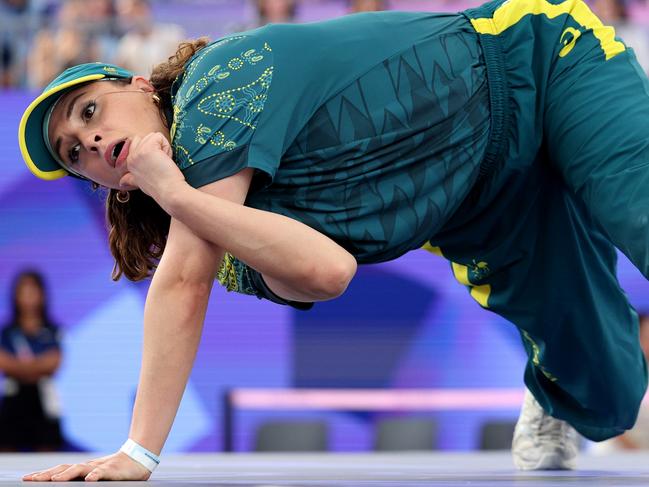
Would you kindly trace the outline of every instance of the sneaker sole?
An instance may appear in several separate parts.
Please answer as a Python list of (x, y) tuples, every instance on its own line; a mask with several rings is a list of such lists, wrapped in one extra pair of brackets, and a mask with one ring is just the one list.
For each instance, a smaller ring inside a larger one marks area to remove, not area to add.
[(571, 470), (575, 469), (575, 461), (562, 459), (560, 456), (553, 454), (546, 454), (541, 456), (539, 460), (535, 464), (531, 464), (523, 462), (520, 464), (516, 463), (517, 468), (524, 471), (537, 470)]

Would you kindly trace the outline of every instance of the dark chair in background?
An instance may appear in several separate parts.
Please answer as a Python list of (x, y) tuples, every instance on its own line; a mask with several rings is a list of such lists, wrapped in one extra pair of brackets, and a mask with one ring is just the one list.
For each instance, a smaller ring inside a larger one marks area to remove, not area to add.
[(326, 423), (321, 421), (297, 421), (287, 420), (285, 421), (271, 421), (261, 424), (257, 430), (255, 441), (254, 450), (258, 452), (293, 452), (328, 451), (328, 432)]
[(435, 420), (428, 418), (393, 418), (382, 420), (377, 424), (374, 445), (374, 451), (428, 451), (437, 449), (437, 432), (438, 428)]
[(479, 446), (480, 450), (507, 450), (511, 449), (513, 436), (516, 423), (516, 421), (487, 421), (482, 425), (480, 433), (480, 442)]

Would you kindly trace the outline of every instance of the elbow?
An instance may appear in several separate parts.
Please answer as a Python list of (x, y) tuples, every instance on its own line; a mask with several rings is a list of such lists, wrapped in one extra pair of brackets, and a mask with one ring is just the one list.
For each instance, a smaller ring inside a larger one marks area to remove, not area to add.
[(193, 312), (202, 312), (206, 306), (210, 296), (212, 287), (212, 281), (188, 282), (180, 282), (181, 289), (183, 290), (179, 293), (183, 296), (183, 300), (189, 310)]
[(62, 354), (59, 352), (57, 355), (57, 357), (54, 364), (53, 365), (50, 376), (51, 375), (54, 375), (60, 368), (62, 364)]
[(306, 277), (312, 295), (316, 301), (323, 301), (333, 299), (338, 297), (344, 293), (355, 274), (357, 269), (357, 262), (350, 254), (348, 259), (340, 259), (325, 266), (320, 265)]
[(211, 293), (212, 282), (187, 279), (181, 279), (177, 280), (169, 290), (168, 296), (173, 296), (178, 304), (176, 317), (179, 323), (194, 323), (196, 318), (204, 313)]
[(46, 352), (46, 355), (42, 356), (38, 360), (40, 364), (40, 374), (45, 377), (50, 377), (54, 375), (60, 367), (62, 360), (62, 354), (60, 350)]
[(59, 369), (61, 364), (61, 360), (60, 357), (49, 367), (47, 371), (46, 369), (45, 375), (49, 377), (54, 375)]

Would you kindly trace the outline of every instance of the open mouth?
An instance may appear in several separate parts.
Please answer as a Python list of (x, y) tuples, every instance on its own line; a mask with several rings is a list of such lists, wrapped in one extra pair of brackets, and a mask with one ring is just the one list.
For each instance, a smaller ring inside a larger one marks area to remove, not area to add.
[(126, 141), (121, 141), (114, 145), (111, 155), (111, 159), (113, 163), (114, 164), (115, 164), (120, 154), (120, 153), (124, 146)]

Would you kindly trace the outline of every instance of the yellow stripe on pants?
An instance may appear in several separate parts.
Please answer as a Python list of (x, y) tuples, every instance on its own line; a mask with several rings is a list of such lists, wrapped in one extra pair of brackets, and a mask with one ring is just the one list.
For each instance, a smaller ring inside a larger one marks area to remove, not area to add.
[(625, 51), (626, 47), (623, 43), (615, 39), (615, 31), (613, 27), (603, 25), (601, 21), (582, 0), (567, 0), (559, 4), (553, 4), (545, 0), (508, 0), (496, 9), (491, 18), (483, 18), (471, 19), (471, 23), (477, 32), (483, 34), (498, 35), (516, 24), (524, 17), (528, 15), (544, 15), (551, 19), (567, 13), (576, 23), (588, 29), (592, 30), (593, 34), (598, 40), (607, 60)]

